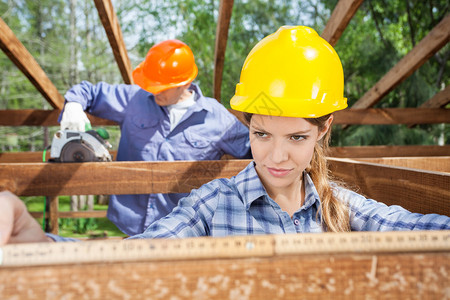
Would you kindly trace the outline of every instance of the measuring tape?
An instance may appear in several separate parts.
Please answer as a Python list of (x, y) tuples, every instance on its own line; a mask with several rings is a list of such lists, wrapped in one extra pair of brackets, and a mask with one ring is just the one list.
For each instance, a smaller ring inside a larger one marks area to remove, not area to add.
[(407, 231), (385, 232), (353, 232), (347, 233), (297, 234), (247, 236), (234, 236), (217, 238), (207, 237), (179, 239), (155, 239), (98, 241), (48, 243), (19, 244), (7, 245), (0, 248), (0, 267), (89, 263), (141, 261), (185, 260), (194, 259), (264, 257), (279, 255), (308, 254), (366, 253), (407, 252), (450, 252), (450, 230), (443, 231)]

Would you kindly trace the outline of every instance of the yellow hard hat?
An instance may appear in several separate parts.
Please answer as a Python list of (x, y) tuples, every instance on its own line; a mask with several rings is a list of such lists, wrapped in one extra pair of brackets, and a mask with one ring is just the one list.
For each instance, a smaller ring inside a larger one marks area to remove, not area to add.
[(232, 109), (245, 112), (265, 115), (310, 118), (316, 118), (347, 107), (347, 99), (343, 97), (344, 79), (342, 64), (336, 52), (331, 45), (317, 34), (313, 29), (303, 26), (282, 26), (277, 31), (258, 42), (248, 55), (245, 61), (241, 72), (240, 81), (237, 85), (235, 93), (230, 102)]

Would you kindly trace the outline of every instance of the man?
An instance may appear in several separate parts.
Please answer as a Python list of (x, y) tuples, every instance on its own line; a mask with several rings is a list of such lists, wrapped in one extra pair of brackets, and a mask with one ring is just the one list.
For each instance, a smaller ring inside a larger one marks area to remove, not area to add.
[[(133, 72), (133, 78), (136, 85), (112, 85), (102, 82), (95, 85), (86, 81), (72, 87), (65, 95), (66, 103), (60, 119), (62, 129), (84, 130), (89, 121), (84, 111), (96, 116), (115, 121), (121, 126), (121, 136), (117, 156), (117, 161), (163, 161), (186, 160), (216, 160), (221, 158), (224, 153), (239, 158), (250, 158), (248, 129), (222, 105), (214, 99), (203, 96), (199, 87), (191, 82), (196, 78), (198, 71), (191, 49), (183, 42), (176, 40), (166, 40), (152, 47), (144, 60)], [(129, 235), (141, 233), (153, 222), (168, 214), (186, 194), (144, 194), (139, 195), (111, 195), (107, 216), (120, 230)]]

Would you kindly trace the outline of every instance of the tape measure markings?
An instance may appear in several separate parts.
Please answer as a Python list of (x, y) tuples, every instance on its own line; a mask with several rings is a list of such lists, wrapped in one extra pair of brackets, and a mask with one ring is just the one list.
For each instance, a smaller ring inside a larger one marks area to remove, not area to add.
[(445, 231), (359, 232), (344, 233), (263, 235), (255, 236), (234, 236), (217, 238), (207, 237), (180, 239), (155, 239), (99, 241), (21, 244), (7, 245), (0, 248), (0, 266), (23, 266), (82, 263), (179, 260), (195, 259), (267, 257), (278, 255), (305, 254), (389, 252), (409, 252), (442, 251), (450, 252), (450, 230)]

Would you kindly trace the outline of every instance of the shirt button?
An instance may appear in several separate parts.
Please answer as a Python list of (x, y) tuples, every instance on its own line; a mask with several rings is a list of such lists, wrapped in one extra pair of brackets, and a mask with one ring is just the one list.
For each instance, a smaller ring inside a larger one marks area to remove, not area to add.
[(295, 218), (294, 223), (297, 227), (300, 223), (301, 222), (297, 219), (296, 220)]

